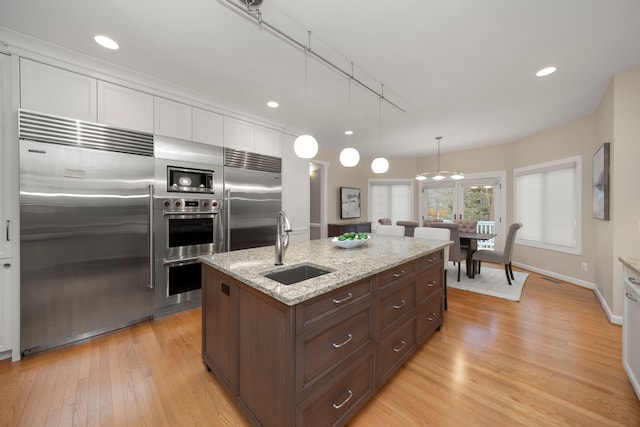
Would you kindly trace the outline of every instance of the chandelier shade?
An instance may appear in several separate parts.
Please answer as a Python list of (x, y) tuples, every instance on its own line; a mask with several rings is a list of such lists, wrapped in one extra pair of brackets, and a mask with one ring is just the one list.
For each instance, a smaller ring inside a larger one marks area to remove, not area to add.
[(421, 181), (430, 179), (435, 181), (446, 180), (459, 180), (464, 178), (464, 174), (459, 171), (449, 171), (440, 169), (440, 141), (443, 137), (439, 136), (436, 138), (438, 146), (437, 157), (437, 169), (434, 171), (429, 171), (417, 174), (415, 178), (416, 180)]

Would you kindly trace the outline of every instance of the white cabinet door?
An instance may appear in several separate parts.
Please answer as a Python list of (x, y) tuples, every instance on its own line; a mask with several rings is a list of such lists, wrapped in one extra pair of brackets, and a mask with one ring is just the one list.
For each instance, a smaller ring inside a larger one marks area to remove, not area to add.
[(192, 107), (188, 105), (160, 97), (155, 97), (154, 101), (155, 105), (154, 128), (154, 133), (170, 137), (188, 140), (192, 140)]
[(223, 116), (217, 113), (194, 107), (192, 109), (192, 133), (194, 142), (198, 142), (222, 147), (224, 138), (223, 125)]
[(98, 81), (98, 123), (115, 127), (153, 133), (153, 96), (149, 94), (121, 86), (101, 81)]
[(13, 266), (12, 265), (12, 258), (7, 258), (3, 259), (0, 259), (0, 354), (7, 351), (11, 350), (12, 332), (12, 308), (13, 304), (11, 290), (11, 278)]
[(281, 138), (281, 132), (277, 130), (272, 129), (257, 125), (255, 125), (255, 152), (262, 154), (278, 157), (282, 157)]
[(231, 148), (244, 151), (255, 152), (255, 127), (253, 123), (225, 116), (224, 119), (224, 148)]
[(20, 85), (21, 107), (25, 109), (92, 122), (96, 122), (97, 116), (97, 89), (97, 80), (93, 78), (23, 58), (20, 59)]
[(305, 241), (310, 239), (310, 231), (309, 227), (310, 219), (310, 193), (309, 160), (297, 157), (293, 149), (294, 137), (283, 133), (282, 138), (282, 208), (289, 218), (293, 231), (290, 235), (291, 241)]

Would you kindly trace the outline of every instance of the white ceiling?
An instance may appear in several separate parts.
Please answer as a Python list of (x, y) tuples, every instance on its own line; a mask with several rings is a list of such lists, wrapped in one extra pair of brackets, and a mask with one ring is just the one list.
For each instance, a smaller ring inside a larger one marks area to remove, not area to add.
[[(239, 109), (289, 130), (308, 130), (317, 137), (321, 149), (339, 150), (348, 144), (343, 132), (349, 126), (356, 131), (350, 142), (365, 156), (405, 157), (433, 154), (436, 149), (435, 136), (443, 136), (442, 152), (510, 142), (594, 112), (614, 73), (640, 65), (640, 0), (396, 0), (392, 1), (336, 0), (264, 0), (260, 8), (262, 19), (305, 45), (311, 30), (311, 49), (349, 73), (353, 61), (355, 77), (378, 91), (383, 83), (385, 97), (405, 109), (405, 114), (383, 101), (380, 136), (379, 99), (310, 55), (308, 62), (308, 95), (305, 103), (304, 53), (223, 0), (114, 0), (106, 1), (68, 0), (0, 0), (0, 26), (128, 69), (153, 76), (222, 100)], [(94, 44), (93, 35), (106, 34), (121, 44), (119, 51), (109, 51)], [(559, 70), (547, 78), (535, 78), (536, 71), (551, 64)], [(281, 108), (270, 110), (264, 104), (271, 99), (279, 101)]]

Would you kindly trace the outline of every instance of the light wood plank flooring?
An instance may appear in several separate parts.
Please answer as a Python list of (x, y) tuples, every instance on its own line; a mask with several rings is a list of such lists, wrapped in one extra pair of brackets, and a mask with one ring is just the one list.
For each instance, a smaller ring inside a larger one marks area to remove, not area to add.
[[(565, 283), (555, 283), (531, 272), (520, 303), (449, 289), (449, 305), (444, 324), (349, 423), (352, 427), (435, 426), (640, 426), (640, 405), (621, 365), (621, 326), (609, 324), (593, 293), (589, 290)], [(16, 363), (0, 361), (0, 426), (245, 426), (246, 421), (201, 360), (201, 310), (193, 309), (61, 348), (30, 356)]]

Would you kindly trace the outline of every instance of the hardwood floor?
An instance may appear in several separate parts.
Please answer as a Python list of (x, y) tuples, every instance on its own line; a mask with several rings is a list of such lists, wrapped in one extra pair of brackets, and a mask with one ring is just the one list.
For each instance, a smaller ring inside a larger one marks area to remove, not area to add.
[[(640, 405), (621, 365), (621, 326), (610, 325), (591, 290), (564, 283), (556, 283), (531, 272), (519, 303), (449, 288), (449, 304), (443, 328), (435, 333), (351, 421), (350, 426), (540, 426), (640, 426)], [(238, 426), (249, 425), (201, 360), (201, 311), (194, 309), (121, 330), (79, 343), (33, 355), (15, 363), (0, 361), (0, 426), (137, 426)]]

